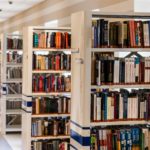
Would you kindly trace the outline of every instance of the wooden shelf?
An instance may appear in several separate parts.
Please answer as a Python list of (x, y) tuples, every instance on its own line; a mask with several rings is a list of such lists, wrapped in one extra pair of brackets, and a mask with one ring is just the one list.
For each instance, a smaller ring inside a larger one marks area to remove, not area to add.
[(72, 93), (70, 92), (54, 92), (48, 93), (44, 92), (46, 93), (43, 92), (39, 93), (41, 92), (37, 93), (32, 93), (32, 96), (51, 96), (55, 95), (53, 96), (62, 95), (70, 95)]
[(118, 121), (107, 121), (95, 122), (91, 122), (91, 125), (92, 127), (97, 126), (106, 126), (121, 125), (142, 125), (147, 124), (147, 121), (145, 120), (120, 120)]
[(69, 139), (71, 137), (68, 135), (61, 135), (59, 136), (43, 136), (31, 137), (31, 140), (44, 140), (57, 139)]
[(111, 88), (145, 88), (150, 89), (150, 83), (146, 83), (148, 84), (126, 84), (118, 85), (120, 84), (116, 85), (91, 85), (91, 89), (95, 89), (100, 88), (100, 89)]
[(70, 114), (34, 114), (33, 113), (32, 118), (37, 118), (50, 117), (70, 117)]
[(44, 73), (52, 73), (56, 74), (57, 73), (61, 74), (66, 73), (71, 73), (71, 71), (66, 71), (68, 70), (64, 71), (66, 70), (33, 70), (32, 72), (33, 74)]
[(150, 52), (150, 48), (91, 48), (91, 50), (90, 48), (91, 52)]
[(56, 52), (60, 51), (61, 52), (67, 51), (68, 52), (79, 52), (79, 50), (77, 49), (64, 49), (50, 48), (33, 48), (33, 51), (43, 51)]

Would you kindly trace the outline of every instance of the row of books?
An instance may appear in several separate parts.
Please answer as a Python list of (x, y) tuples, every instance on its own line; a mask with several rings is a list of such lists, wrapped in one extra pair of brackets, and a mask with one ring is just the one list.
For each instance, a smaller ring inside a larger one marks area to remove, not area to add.
[(63, 118), (59, 117), (61, 118), (50, 118), (34, 119), (32, 120), (31, 135), (32, 137), (41, 136), (54, 136), (65, 135), (69, 135), (70, 133), (70, 119), (68, 118)]
[(23, 40), (18, 38), (7, 38), (7, 49), (22, 49), (23, 47)]
[(91, 95), (91, 121), (102, 121), (117, 120), (140, 119), (149, 119), (150, 117), (150, 90), (133, 90), (130, 92), (124, 89), (121, 89), (120, 92), (116, 91), (111, 91), (93, 92)]
[(12, 53), (7, 53), (7, 62), (10, 63), (22, 63), (22, 55), (17, 53), (18, 52), (10, 52)]
[(70, 113), (71, 101), (69, 97), (64, 97), (60, 96), (54, 97), (55, 96), (51, 97), (38, 97), (33, 99), (32, 102), (32, 113), (35, 114), (41, 114), (56, 113)]
[(132, 127), (132, 128), (108, 129), (93, 129), (92, 133), (91, 134), (91, 150), (105, 150), (103, 149), (112, 150), (146, 150), (150, 149), (150, 132), (148, 128)]
[(68, 49), (71, 48), (71, 34), (67, 32), (44, 32), (38, 33), (34, 32), (33, 35), (33, 47), (36, 48), (56, 48), (60, 49), (63, 48), (66, 49), (64, 48)]
[(53, 74), (49, 74), (51, 75), (47, 74), (39, 75), (35, 74), (34, 76), (33, 74), (32, 85), (33, 85), (32, 88), (33, 92), (70, 92), (71, 90), (71, 78), (72, 77), (68, 76)]
[(70, 150), (69, 141), (70, 140), (50, 140), (48, 141), (33, 141), (32, 143), (31, 150)]
[(22, 83), (9, 83), (4, 87), (3, 88), (4, 93), (5, 91), (5, 94), (22, 94)]
[(118, 58), (106, 56), (101, 56), (98, 54), (92, 56), (92, 80), (92, 84), (97, 85), (106, 84), (113, 83), (111, 84), (130, 83), (149, 83), (150, 81), (150, 57), (140, 58), (141, 57), (136, 57)]
[(67, 55), (63, 53), (51, 53), (47, 55), (39, 55), (33, 54), (33, 69), (38, 70), (70, 70), (71, 68), (71, 55)]
[(92, 25), (92, 46), (93, 48), (104, 47), (145, 47), (149, 47), (150, 45), (150, 21), (137, 21), (133, 20), (127, 21), (111, 21), (104, 19), (99, 19), (97, 20), (93, 20)]
[(22, 105), (21, 99), (18, 100), (20, 101), (7, 101), (6, 104), (6, 108), (10, 110), (11, 109), (21, 109)]
[(22, 67), (12, 67), (14, 68), (9, 67), (8, 69), (7, 67), (7, 79), (13, 79), (20, 78), (18, 79), (22, 78)]

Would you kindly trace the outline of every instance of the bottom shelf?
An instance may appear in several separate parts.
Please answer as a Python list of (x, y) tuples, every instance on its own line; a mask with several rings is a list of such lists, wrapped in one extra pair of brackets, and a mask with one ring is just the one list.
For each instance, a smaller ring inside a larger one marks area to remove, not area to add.
[(31, 141), (32, 139), (33, 141), (36, 140), (51, 140), (55, 139), (53, 140), (58, 139), (69, 139), (71, 137), (68, 135), (62, 135), (58, 136), (41, 136), (31, 137)]
[(6, 132), (21, 132), (22, 130), (21, 125), (9, 125), (11, 126), (6, 126)]

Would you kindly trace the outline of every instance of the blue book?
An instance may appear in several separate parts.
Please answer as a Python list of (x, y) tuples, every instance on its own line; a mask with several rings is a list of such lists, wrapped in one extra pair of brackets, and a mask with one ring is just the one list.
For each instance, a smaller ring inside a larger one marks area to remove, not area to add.
[(104, 93), (104, 120), (107, 120), (107, 93)]
[(125, 130), (120, 130), (120, 138), (121, 146), (121, 150), (126, 150), (126, 134)]
[(126, 150), (132, 150), (132, 140), (131, 129), (127, 129), (126, 132), (126, 141), (127, 147), (126, 145)]
[(140, 142), (140, 129), (138, 128), (133, 128), (131, 129), (132, 135), (132, 142), (133, 148), (135, 146), (139, 146)]

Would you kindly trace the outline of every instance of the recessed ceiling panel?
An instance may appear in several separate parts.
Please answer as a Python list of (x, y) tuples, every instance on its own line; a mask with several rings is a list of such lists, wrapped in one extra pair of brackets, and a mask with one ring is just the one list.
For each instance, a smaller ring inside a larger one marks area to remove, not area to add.
[[(0, 22), (4, 21), (17, 14), (18, 14), (27, 9), (34, 6), (35, 5), (43, 1), (46, 1), (44, 0), (0, 0)], [(9, 3), (13, 2), (12, 3), (12, 4)]]

